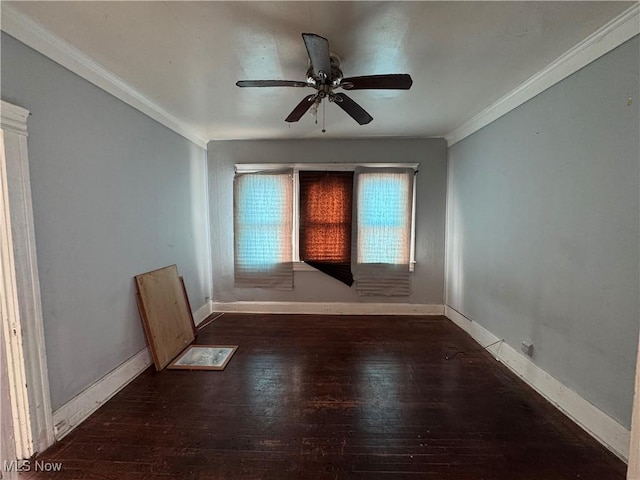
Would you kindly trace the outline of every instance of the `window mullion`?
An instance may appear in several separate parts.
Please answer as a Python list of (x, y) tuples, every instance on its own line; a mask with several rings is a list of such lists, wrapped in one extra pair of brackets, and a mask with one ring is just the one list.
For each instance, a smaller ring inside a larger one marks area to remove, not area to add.
[(416, 197), (417, 169), (413, 175), (412, 201), (411, 222), (410, 250), (409, 272), (414, 272), (414, 267), (416, 263), (415, 256), (415, 230), (416, 226), (415, 222), (416, 218)]
[(293, 199), (293, 206), (292, 210), (293, 218), (292, 245), (293, 263), (300, 263), (299, 250), (299, 198), (300, 194), (299, 173), (299, 168), (295, 167), (293, 174), (293, 188), (294, 192)]

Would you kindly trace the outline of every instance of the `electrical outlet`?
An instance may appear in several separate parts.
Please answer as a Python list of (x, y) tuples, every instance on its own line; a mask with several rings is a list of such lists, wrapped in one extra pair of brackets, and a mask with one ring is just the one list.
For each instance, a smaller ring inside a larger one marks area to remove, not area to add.
[(522, 344), (521, 349), (524, 354), (530, 357), (532, 357), (533, 353), (533, 345), (532, 343), (527, 341), (523, 341)]

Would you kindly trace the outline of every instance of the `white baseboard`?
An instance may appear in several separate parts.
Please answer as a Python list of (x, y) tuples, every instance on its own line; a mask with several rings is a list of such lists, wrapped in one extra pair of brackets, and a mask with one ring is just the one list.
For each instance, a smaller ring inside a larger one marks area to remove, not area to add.
[(195, 312), (193, 314), (194, 322), (197, 328), (209, 315), (213, 314), (213, 302), (209, 301), (206, 303)]
[[(108, 400), (128, 384), (153, 363), (148, 347), (146, 347), (93, 384), (53, 413), (54, 437), (58, 441), (65, 436)], [(197, 310), (193, 315), (196, 326), (202, 323), (213, 311), (213, 303), (209, 301)]]
[(53, 414), (54, 433), (56, 440), (60, 440), (76, 427), (103, 404), (128, 384), (153, 363), (148, 348), (146, 347), (139, 352), (58, 409)]
[[(627, 462), (629, 457), (630, 431), (575, 392), (557, 380), (535, 364), (529, 359), (505, 343), (501, 342), (496, 345), (487, 349), (491, 353), (517, 375), (577, 424), (621, 459)], [(500, 340), (494, 334), (449, 306), (445, 304), (445, 315), (481, 345), (487, 345)]]
[(214, 312), (235, 313), (262, 313), (295, 314), (358, 315), (444, 315), (444, 305), (413, 304), (401, 303), (347, 303), (319, 302), (258, 302), (240, 301), (238, 302), (213, 302), (213, 308)]

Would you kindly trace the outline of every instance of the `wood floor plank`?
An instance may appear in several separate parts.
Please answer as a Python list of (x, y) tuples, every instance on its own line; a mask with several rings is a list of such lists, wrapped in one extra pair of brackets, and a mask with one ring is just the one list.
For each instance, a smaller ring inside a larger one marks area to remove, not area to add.
[(287, 479), (334, 480), (338, 479), (541, 480), (623, 480), (626, 466), (477, 345), (466, 334), (444, 317), (269, 315), (224, 314), (198, 333), (198, 344), (232, 344), (240, 346), (224, 372), (155, 371), (148, 369), (57, 445), (40, 455), (39, 461), (62, 462), (61, 473), (32, 472), (24, 478), (69, 480), (106, 479), (166, 480)]

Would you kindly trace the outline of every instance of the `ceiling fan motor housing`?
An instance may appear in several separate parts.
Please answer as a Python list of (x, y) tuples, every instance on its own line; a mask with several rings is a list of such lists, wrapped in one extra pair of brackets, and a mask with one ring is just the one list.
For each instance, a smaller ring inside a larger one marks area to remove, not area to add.
[[(331, 71), (326, 83), (335, 86), (339, 84), (343, 77), (343, 73), (340, 67), (341, 63), (340, 57), (336, 54), (332, 52), (330, 56), (330, 63)], [(321, 83), (321, 79), (314, 74), (313, 69), (309, 61), (309, 66), (306, 73), (307, 80), (311, 83)]]

